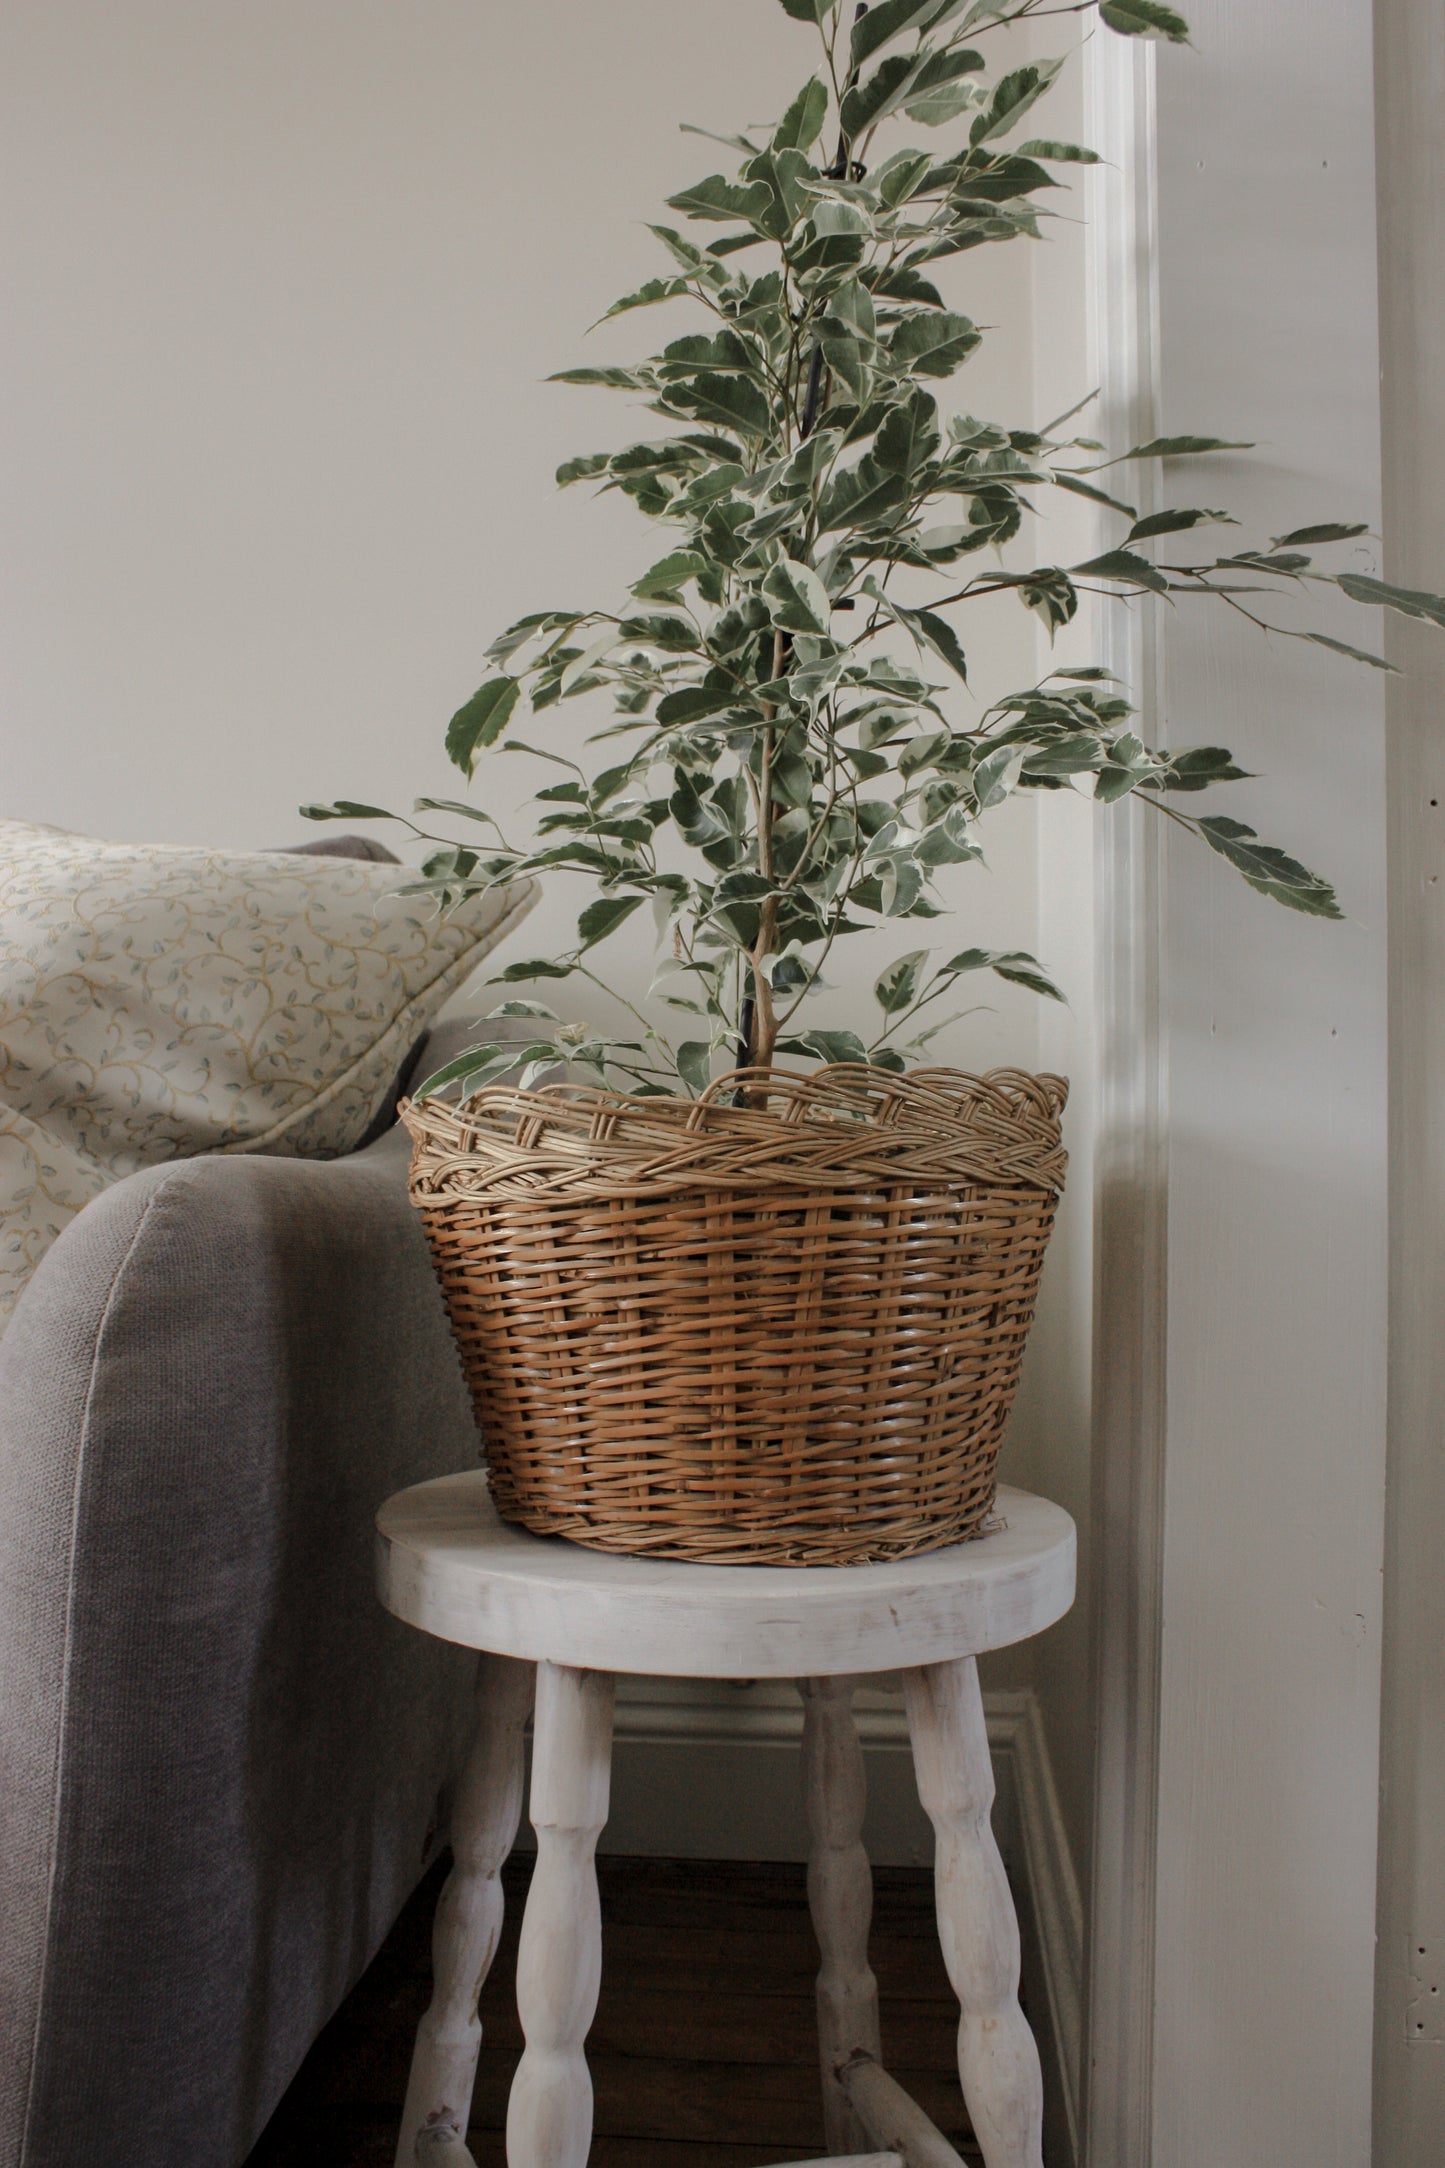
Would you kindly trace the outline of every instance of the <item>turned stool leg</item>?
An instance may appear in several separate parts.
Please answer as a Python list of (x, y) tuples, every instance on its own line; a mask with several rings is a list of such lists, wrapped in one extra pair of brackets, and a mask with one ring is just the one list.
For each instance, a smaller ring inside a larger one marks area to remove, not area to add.
[(418, 2030), (396, 2154), (396, 2168), (416, 2168), (418, 2134), (426, 2125), (465, 2138), (481, 2037), (477, 2008), (480, 1991), (494, 1958), (502, 1924), (503, 1896), (499, 1874), (512, 1848), (520, 1818), (524, 1767), (523, 1732), (532, 1701), (534, 1666), (486, 1654), (478, 1660), (476, 1731), (457, 1789), (452, 1819), (453, 1866), (439, 1900), (433, 1930), (433, 1996)]
[(853, 1682), (846, 1678), (818, 1678), (798, 1682), (805, 1709), (802, 1745), (802, 1774), (809, 1841), (808, 1892), (821, 1959), (816, 1992), (826, 2143), (831, 2157), (868, 2151), (866, 2132), (837, 2080), (838, 2067), (860, 2050), (878, 2059), (880, 2050), (877, 1986), (866, 1956), (872, 1907), (871, 1871), (861, 1836), (866, 1798), (864, 1766), (851, 1706)]
[(592, 2087), (582, 2048), (596, 2008), (601, 1972), (601, 1926), (594, 1857), (597, 1837), (608, 1815), (614, 1686), (612, 1677), (543, 1663), (538, 1663), (530, 1812), (537, 1835), (537, 1861), (523, 1921), (517, 1976), (517, 2003), (526, 2045), (510, 2094), (507, 2122), (508, 2168), (586, 2168), (592, 2133)]
[(961, 2008), (958, 2054), (962, 2088), (987, 2168), (1041, 2168), (1042, 2093), (1038, 2051), (1017, 1999), (1020, 1957), (1017, 1918), (989, 1820), (994, 1784), (975, 1662), (971, 1657), (904, 1672), (903, 1679), (920, 1798), (935, 1828), (937, 1910), (943, 1957)]

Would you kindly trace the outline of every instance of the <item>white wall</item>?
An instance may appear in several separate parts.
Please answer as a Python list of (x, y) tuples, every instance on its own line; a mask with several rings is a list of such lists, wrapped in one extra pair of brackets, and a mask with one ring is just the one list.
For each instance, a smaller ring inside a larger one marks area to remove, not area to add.
[[(6, 295), (0, 386), (0, 810), (118, 838), (256, 845), (299, 837), (298, 803), (342, 795), (407, 809), (416, 794), (458, 795), (440, 746), (446, 718), (481, 678), (486, 641), (514, 616), (556, 600), (608, 601), (657, 551), (625, 501), (556, 491), (553, 470), (570, 453), (647, 432), (653, 419), (613, 395), (546, 385), (547, 372), (585, 359), (625, 359), (686, 325), (677, 314), (629, 317), (584, 343), (583, 330), (617, 294), (659, 268), (644, 225), (670, 191), (728, 156), (674, 127), (683, 117), (724, 131), (773, 113), (814, 62), (810, 38), (770, 0), (733, 8), (727, 38), (704, 0), (508, 9), (455, 0), (406, 7), (375, 0), (14, 0), (0, 15), (0, 283)], [(1041, 1018), (1033, 996), (1002, 987), (939, 1050), (964, 1065), (1087, 1067), (1089, 808), (1019, 804), (995, 825), (990, 871), (964, 870), (954, 942), (1048, 949), (1075, 996), (1075, 1011)], [(1089, 389), (1077, 230), (1065, 221), (1048, 249), (979, 251), (943, 271), (955, 297), (990, 333), (955, 396), (973, 410), (1015, 423), (1044, 421)], [(1087, 1507), (1088, 1091), (1071, 1124), (1077, 1167), (1006, 1467)], [(1081, 1611), (1043, 1650), (1069, 1830), (1083, 1857), (1091, 1779)], [(1033, 623), (1007, 598), (973, 624), (975, 686), (985, 697), (1032, 679), (1039, 654)], [(551, 954), (568, 938), (575, 895), (558, 888), (506, 952)], [(536, 771), (510, 760), (484, 768), (476, 796), (513, 824)], [(832, 1020), (854, 1021), (882, 957), (841, 956)], [(605, 954), (624, 992), (645, 986), (650, 959), (630, 938)], [(995, 1685), (1027, 1684), (1030, 1656), (997, 1664)], [(1051, 326), (1036, 380), (1034, 319)], [(545, 730), (581, 734), (575, 709)]]
[[(656, 554), (654, 535), (621, 498), (558, 492), (553, 470), (570, 453), (648, 433), (654, 419), (616, 394), (547, 385), (547, 372), (585, 360), (627, 359), (687, 327), (686, 310), (630, 317), (584, 341), (586, 325), (665, 260), (644, 227), (671, 191), (729, 156), (676, 128), (682, 118), (725, 131), (770, 114), (815, 64), (812, 38), (771, 0), (753, 0), (725, 40), (705, 0), (630, 0), (627, 8), (506, 9), (450, 0), (413, 8), (352, 0), (13, 1), (0, 18), (0, 277), (6, 294), (0, 463), (4, 555), (0, 802), (11, 813), (119, 837), (261, 845), (298, 836), (297, 804), (341, 795), (408, 810), (415, 795), (460, 793), (441, 750), (445, 720), (483, 677), (486, 642), (513, 617), (556, 600), (610, 603)], [(1029, 270), (1020, 250), (978, 253), (953, 280), (966, 306), (994, 331), (961, 398), (1013, 421), (1030, 417)], [(1031, 810), (1001, 820), (993, 868), (962, 883), (962, 939), (1031, 948), (1037, 935)], [(1036, 1056), (1034, 997), (1002, 987), (946, 1051), (974, 1066)], [(1006, 599), (981, 631), (980, 689), (1029, 681), (1034, 639), (1022, 612)], [(509, 820), (546, 774), (516, 757), (487, 767), (476, 794)], [(558, 884), (512, 952), (553, 953), (569, 934), (579, 892)], [(843, 957), (837, 1016), (854, 1014), (884, 955)], [(627, 992), (646, 979), (647, 956), (631, 938), (607, 955)], [(553, 743), (582, 734), (576, 708), (546, 725)]]

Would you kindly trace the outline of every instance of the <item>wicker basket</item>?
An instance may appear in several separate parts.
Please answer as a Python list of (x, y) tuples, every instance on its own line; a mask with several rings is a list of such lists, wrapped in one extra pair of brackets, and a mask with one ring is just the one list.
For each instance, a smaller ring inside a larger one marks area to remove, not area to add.
[(941, 1070), (898, 1075), (842, 1064), (812, 1074), (722, 1079), (698, 1103), (565, 1087), (483, 1089), (461, 1108), (433, 1099), (401, 1110), (415, 1141), (411, 1176), (484, 1437), (494, 1500), (504, 1518), (605, 1550), (732, 1563), (849, 1564), (914, 1554), (976, 1534), (994, 1502), (996, 1452), (1014, 1394), (1066, 1158), (1059, 1143), (1065, 1081), (1003, 1069), (978, 1078)]

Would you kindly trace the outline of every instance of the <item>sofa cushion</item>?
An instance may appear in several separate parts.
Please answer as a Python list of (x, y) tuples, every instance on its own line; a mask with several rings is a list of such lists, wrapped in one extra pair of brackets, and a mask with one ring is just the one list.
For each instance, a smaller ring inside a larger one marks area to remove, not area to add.
[(112, 1182), (141, 1168), (217, 1150), (334, 1158), (365, 1137), (421, 1031), (533, 901), (534, 888), (498, 889), (442, 920), (426, 896), (404, 896), (405, 868), (350, 857), (107, 843), (17, 821), (0, 821), (0, 1330), (43, 1253), (74, 1214)]

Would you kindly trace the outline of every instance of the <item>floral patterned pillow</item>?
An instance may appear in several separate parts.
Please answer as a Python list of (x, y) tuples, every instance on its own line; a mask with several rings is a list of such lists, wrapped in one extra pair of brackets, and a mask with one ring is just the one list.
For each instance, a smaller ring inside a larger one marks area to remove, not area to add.
[(397, 894), (407, 870), (393, 864), (325, 856), (112, 844), (22, 822), (0, 820), (0, 1331), (40, 1257), (90, 1198), (137, 1168), (213, 1150), (332, 1157), (354, 1148), (383, 1104), (406, 1052), (437, 1011), (533, 903), (534, 886), (496, 890), (443, 921), (424, 898)]

